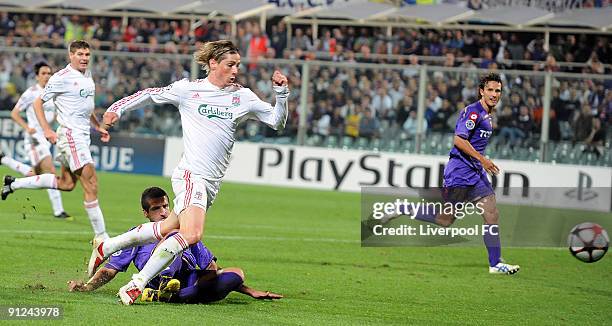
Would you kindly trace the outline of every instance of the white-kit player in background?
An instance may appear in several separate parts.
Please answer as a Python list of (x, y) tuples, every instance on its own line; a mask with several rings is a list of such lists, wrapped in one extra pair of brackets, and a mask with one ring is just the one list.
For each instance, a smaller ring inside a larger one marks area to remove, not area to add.
[[(75, 188), (77, 180), (82, 184), (84, 195), (84, 205), (95, 234), (94, 239), (94, 248), (104, 239), (108, 238), (105, 227), (103, 215), (98, 203), (97, 192), (98, 194), (97, 176), (89, 147), (90, 143), (90, 125), (100, 132), (102, 142), (110, 141), (110, 136), (106, 130), (101, 127), (94, 114), (94, 105), (95, 85), (90, 72), (87, 68), (91, 55), (89, 43), (80, 40), (71, 42), (69, 46), (69, 57), (70, 63), (63, 69), (55, 73), (50, 79), (42, 93), (34, 100), (33, 104), (37, 119), (44, 132), (44, 136), (52, 143), (57, 145), (57, 159), (61, 164), (61, 175), (57, 177), (51, 173), (16, 179), (9, 176), (5, 176), (2, 192), (2, 199), (6, 198), (9, 194), (18, 189), (58, 189), (64, 191), (70, 191)], [(59, 126), (56, 133), (50, 127), (45, 117), (43, 103), (53, 100), (58, 112), (57, 119)]]
[(166, 267), (189, 246), (198, 242), (203, 235), (206, 213), (216, 196), (228, 165), (235, 140), (234, 133), (238, 125), (249, 118), (261, 121), (274, 129), (283, 128), (287, 118), (287, 99), (289, 94), (287, 78), (277, 70), (273, 75), (273, 87), (276, 94), (276, 102), (274, 106), (261, 100), (249, 89), (235, 84), (240, 64), (240, 55), (235, 45), (227, 39), (204, 44), (194, 55), (195, 59), (208, 73), (208, 78), (192, 81), (183, 79), (163, 88), (148, 88), (115, 102), (104, 115), (104, 125), (110, 127), (117, 121), (124, 112), (153, 104), (171, 104), (177, 107), (180, 114), (183, 131), (184, 153), (171, 178), (175, 196), (173, 212), (165, 221), (145, 223), (130, 231), (106, 240), (93, 250), (88, 269), (89, 276), (93, 275), (98, 266), (110, 255), (123, 248), (162, 240), (142, 270), (133, 276), (131, 281), (120, 289), (118, 294), (123, 304), (132, 304), (150, 280)]
[[(39, 62), (34, 65), (34, 72), (37, 83), (29, 88), (22, 94), (11, 113), (12, 119), (20, 126), (24, 129), (24, 146), (25, 152), (29, 155), (31, 166), (4, 155), (0, 151), (0, 163), (25, 176), (39, 175), (45, 173), (55, 174), (55, 167), (52, 160), (51, 145), (45, 138), (42, 128), (38, 122), (33, 107), (33, 102), (41, 93), (51, 77), (51, 67), (45, 62)], [(55, 217), (62, 219), (67, 219), (71, 216), (64, 211), (60, 190), (55, 189), (48, 189), (48, 194)], [(55, 119), (56, 113), (56, 109), (53, 101), (47, 101), (43, 106), (45, 118), (48, 123), (52, 123)], [(21, 114), (24, 110), (26, 115), (26, 121), (22, 118)]]

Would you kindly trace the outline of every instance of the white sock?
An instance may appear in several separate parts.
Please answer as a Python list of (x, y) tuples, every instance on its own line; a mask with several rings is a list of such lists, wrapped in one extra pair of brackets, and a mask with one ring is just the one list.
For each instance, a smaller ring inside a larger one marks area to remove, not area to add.
[(89, 218), (96, 237), (100, 237), (107, 238), (108, 236), (105, 229), (105, 224), (103, 215), (98, 203), (97, 199), (90, 202), (84, 202), (84, 205)]
[(31, 175), (30, 174), (32, 170), (32, 167), (28, 165), (18, 161), (10, 157), (4, 156), (0, 161), (0, 165), (5, 165), (11, 169), (25, 176)]
[(102, 251), (106, 257), (107, 257), (119, 250), (139, 245), (160, 241), (162, 238), (160, 227), (160, 222), (150, 222), (139, 225), (135, 228), (117, 236), (105, 240), (102, 247)]
[(48, 189), (47, 191), (54, 213), (56, 216), (64, 212), (64, 210), (60, 191), (56, 189)]
[(158, 274), (171, 264), (188, 246), (187, 242), (180, 233), (176, 233), (159, 244), (143, 268), (140, 273), (132, 275), (132, 279), (141, 290), (143, 290), (146, 284)]
[(21, 189), (57, 189), (57, 180), (54, 174), (47, 173), (47, 174), (36, 175), (28, 177), (21, 178), (17, 178), (10, 186), (12, 190)]

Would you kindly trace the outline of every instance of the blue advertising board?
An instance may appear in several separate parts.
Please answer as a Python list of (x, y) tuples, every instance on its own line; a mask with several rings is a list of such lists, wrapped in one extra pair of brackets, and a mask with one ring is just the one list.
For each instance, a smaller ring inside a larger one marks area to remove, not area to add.
[[(102, 143), (99, 139), (99, 134), (94, 132), (91, 136), (92, 139), (90, 148), (96, 169), (102, 171), (159, 175), (162, 175), (165, 145), (165, 139), (144, 137), (142, 136), (123, 136), (112, 134), (110, 143)], [(23, 162), (29, 162), (28, 154), (25, 150), (23, 144), (23, 131), (11, 118), (0, 118), (0, 150), (6, 155)], [(52, 148), (52, 153), (55, 153), (55, 148)]]

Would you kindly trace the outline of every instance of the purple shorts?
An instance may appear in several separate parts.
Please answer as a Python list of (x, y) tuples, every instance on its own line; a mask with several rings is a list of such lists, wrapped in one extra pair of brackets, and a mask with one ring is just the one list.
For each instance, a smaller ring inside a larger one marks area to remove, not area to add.
[(488, 196), (494, 194), (494, 191), (491, 184), (485, 174), (481, 173), (475, 184), (471, 185), (459, 185), (457, 184), (449, 186), (445, 185), (442, 192), (442, 195), (445, 202), (455, 203), (464, 202), (474, 202), (480, 199)]

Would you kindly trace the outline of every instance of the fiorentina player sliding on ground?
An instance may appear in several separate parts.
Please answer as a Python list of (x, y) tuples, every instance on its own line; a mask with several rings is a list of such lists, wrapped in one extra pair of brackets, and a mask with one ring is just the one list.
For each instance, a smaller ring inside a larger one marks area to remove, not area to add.
[(287, 78), (276, 70), (272, 77), (276, 100), (275, 106), (262, 101), (249, 89), (235, 84), (240, 64), (240, 56), (237, 48), (231, 41), (221, 40), (204, 44), (194, 55), (195, 59), (208, 73), (208, 77), (202, 80), (191, 81), (184, 79), (162, 88), (148, 88), (115, 102), (104, 115), (104, 123), (108, 128), (116, 123), (124, 112), (152, 104), (171, 104), (179, 108), (183, 130), (184, 153), (171, 178), (175, 196), (173, 211), (165, 221), (145, 223), (128, 232), (106, 240), (93, 250), (88, 267), (88, 273), (91, 277), (97, 268), (108, 256), (120, 249), (162, 240), (172, 230), (179, 229), (179, 232), (162, 241), (141, 271), (133, 276), (131, 281), (119, 290), (118, 295), (123, 304), (132, 304), (142, 292), (146, 284), (164, 269), (188, 247), (200, 241), (204, 230), (206, 211), (214, 201), (227, 168), (235, 140), (234, 133), (238, 124), (250, 118), (260, 120), (275, 129), (284, 127), (288, 113), (287, 98), (289, 94)]
[[(493, 130), (492, 115), (502, 93), (502, 82), (499, 74), (490, 73), (480, 79), (479, 90), (479, 101), (471, 104), (462, 110), (456, 124), (454, 140), (454, 146), (449, 153), (449, 161), (445, 168), (442, 195), (445, 202), (453, 204), (457, 203), (472, 202), (483, 209), (483, 217), (485, 224), (489, 224), (488, 231), (483, 234), (484, 242), (488, 252), (489, 268), (489, 274), (513, 274), (519, 271), (519, 265), (512, 265), (505, 263), (501, 257), (501, 246), (499, 232), (499, 213), (496, 206), (495, 194), (491, 184), (487, 177), (487, 173), (498, 174), (500, 169), (490, 160), (483, 155)], [(415, 219), (447, 227), (454, 223), (455, 217), (453, 213), (446, 214), (438, 212), (423, 210), (413, 213), (406, 207), (401, 215), (386, 215), (378, 222), (384, 224), (399, 216), (405, 215), (414, 216)]]
[[(257, 299), (282, 299), (282, 295), (266, 291), (256, 290), (244, 284), (244, 273), (241, 268), (231, 267), (222, 269), (216, 264), (217, 259), (207, 247), (200, 241), (184, 251), (179, 259), (175, 259), (170, 266), (162, 271), (159, 276), (151, 280), (143, 293), (141, 300), (146, 302), (155, 301), (185, 303), (207, 303), (221, 300), (233, 291), (239, 292)], [(109, 261), (105, 266), (98, 269), (94, 276), (86, 283), (79, 280), (73, 280), (68, 282), (69, 291), (82, 292), (93, 291), (111, 281), (120, 272), (126, 271), (132, 262), (139, 271), (145, 265), (155, 248), (157, 242), (144, 245), (117, 252), (110, 257)], [(168, 196), (163, 189), (156, 187), (149, 187), (142, 193), (140, 202), (145, 218), (152, 222), (158, 222), (167, 218), (170, 213)], [(171, 232), (166, 236), (172, 236)]]

